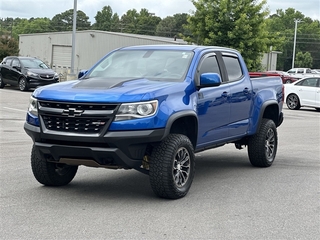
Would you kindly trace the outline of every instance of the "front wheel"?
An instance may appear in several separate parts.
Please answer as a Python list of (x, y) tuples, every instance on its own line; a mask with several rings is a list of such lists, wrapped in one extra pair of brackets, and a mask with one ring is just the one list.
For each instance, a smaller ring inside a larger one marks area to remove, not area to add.
[(19, 79), (19, 83), (18, 83), (20, 91), (27, 91), (28, 89), (28, 87), (26, 79), (23, 77)]
[(276, 155), (278, 142), (277, 131), (275, 124), (272, 120), (268, 119), (262, 119), (260, 127), (258, 131), (255, 135), (251, 136), (248, 143), (248, 151), (249, 159), (252, 165), (258, 167), (270, 167), (274, 161)]
[(180, 134), (171, 134), (154, 148), (151, 154), (150, 169), (149, 174), (151, 186), (156, 195), (163, 198), (176, 199), (184, 197), (188, 192), (191, 186), (194, 177), (195, 169), (195, 157), (193, 147), (188, 137)]
[(301, 108), (299, 98), (296, 94), (290, 94), (287, 98), (286, 103), (288, 108), (292, 110), (299, 110)]
[(60, 186), (67, 185), (73, 179), (77, 172), (78, 166), (72, 166), (64, 164), (48, 162), (40, 153), (37, 147), (33, 146), (32, 150), (31, 159), (31, 165), (34, 176), (38, 182), (44, 185), (49, 186)]

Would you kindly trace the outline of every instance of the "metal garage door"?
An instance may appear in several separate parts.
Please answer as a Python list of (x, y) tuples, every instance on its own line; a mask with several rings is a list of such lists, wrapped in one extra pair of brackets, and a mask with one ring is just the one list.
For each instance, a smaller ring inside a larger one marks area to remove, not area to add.
[(65, 46), (53, 45), (53, 59), (52, 63), (53, 67), (63, 67), (70, 68), (71, 66), (72, 47), (70, 46)]

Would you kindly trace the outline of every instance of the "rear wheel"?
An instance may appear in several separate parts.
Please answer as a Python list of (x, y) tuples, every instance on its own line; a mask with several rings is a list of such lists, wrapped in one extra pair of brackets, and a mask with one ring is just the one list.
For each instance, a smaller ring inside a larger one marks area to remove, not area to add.
[(25, 78), (23, 77), (19, 79), (19, 89), (22, 91), (27, 91), (28, 89), (27, 82)]
[(262, 119), (262, 121), (258, 132), (249, 139), (248, 144), (248, 151), (249, 159), (252, 165), (258, 167), (267, 167), (271, 166), (274, 161), (276, 155), (278, 142), (277, 131), (275, 124), (272, 120), (268, 119)]
[(77, 172), (78, 166), (72, 166), (64, 164), (55, 163), (49, 162), (40, 154), (40, 152), (36, 146), (33, 146), (32, 150), (31, 159), (31, 165), (34, 176), (38, 182), (44, 185), (49, 186), (60, 186), (67, 185), (73, 179)]
[(152, 189), (156, 195), (163, 198), (176, 199), (184, 197), (188, 192), (191, 186), (194, 177), (195, 167), (195, 159), (193, 147), (188, 137), (180, 134), (170, 134), (169, 136), (153, 149), (151, 156), (149, 177)]
[(286, 103), (288, 108), (292, 110), (297, 110), (301, 108), (300, 103), (299, 97), (295, 94), (290, 94), (287, 98)]
[(4, 88), (4, 83), (3, 82), (2, 75), (0, 73), (0, 88)]

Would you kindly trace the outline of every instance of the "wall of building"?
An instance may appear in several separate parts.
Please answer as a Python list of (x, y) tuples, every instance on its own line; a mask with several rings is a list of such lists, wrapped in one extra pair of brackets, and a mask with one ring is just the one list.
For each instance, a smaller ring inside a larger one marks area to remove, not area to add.
[[(174, 41), (173, 39), (149, 36), (131, 34), (107, 32), (103, 31), (89, 30), (87, 31), (79, 31), (76, 33), (75, 46), (74, 70), (76, 74), (83, 69), (88, 69), (106, 54), (112, 50), (125, 46), (159, 44), (186, 44), (185, 42), (179, 41)], [(19, 35), (19, 47), (21, 56), (30, 56), (39, 58), (45, 62), (56, 71), (61, 74), (62, 79), (70, 72), (71, 62), (72, 36), (72, 32), (56, 32), (54, 33), (24, 34)]]

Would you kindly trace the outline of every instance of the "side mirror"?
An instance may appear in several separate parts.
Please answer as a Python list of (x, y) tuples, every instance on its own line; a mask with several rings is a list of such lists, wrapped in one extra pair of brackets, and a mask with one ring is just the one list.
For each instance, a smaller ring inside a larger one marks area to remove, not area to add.
[(13, 66), (11, 67), (17, 70), (17, 71), (21, 71), (21, 68), (18, 66)]
[(82, 78), (88, 71), (89, 70), (81, 70), (78, 75), (78, 79)]
[(221, 78), (219, 74), (215, 73), (204, 73), (200, 75), (200, 87), (210, 87), (219, 86), (221, 83)]

